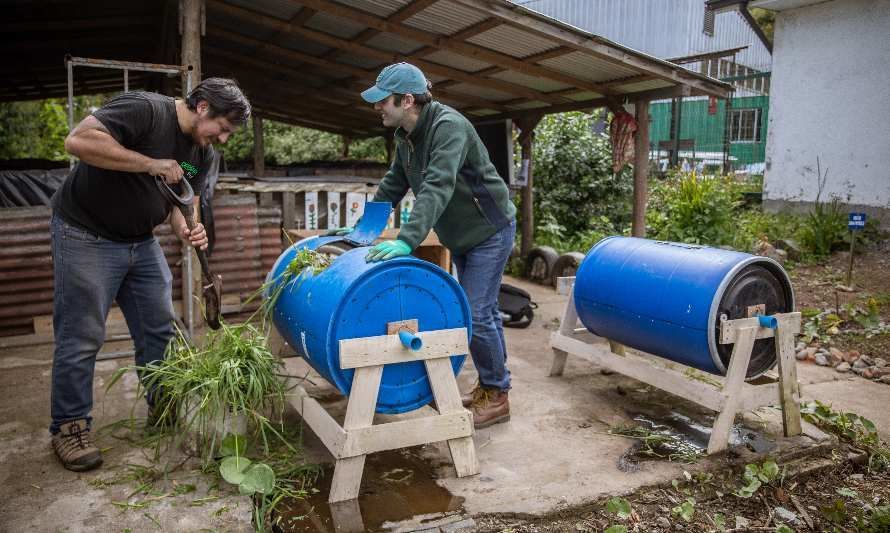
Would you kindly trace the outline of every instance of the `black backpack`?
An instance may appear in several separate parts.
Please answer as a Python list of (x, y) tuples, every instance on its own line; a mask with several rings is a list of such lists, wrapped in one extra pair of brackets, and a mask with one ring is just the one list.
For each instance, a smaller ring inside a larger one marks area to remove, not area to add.
[(533, 309), (537, 308), (537, 304), (531, 300), (529, 293), (517, 287), (505, 283), (501, 284), (498, 299), (498, 308), (501, 314), (504, 327), (525, 328), (529, 326), (533, 320), (534, 314)]

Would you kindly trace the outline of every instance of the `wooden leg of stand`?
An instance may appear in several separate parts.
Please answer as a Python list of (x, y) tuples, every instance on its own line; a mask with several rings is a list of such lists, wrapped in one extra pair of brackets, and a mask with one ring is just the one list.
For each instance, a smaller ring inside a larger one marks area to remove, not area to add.
[(724, 450), (728, 447), (729, 433), (739, 407), (741, 391), (744, 383), (756, 334), (757, 327), (747, 327), (738, 329), (738, 335), (734, 344), (724, 389), (724, 404), (714, 424), (706, 453), (711, 454)]
[[(383, 368), (382, 364), (368, 367), (357, 368), (355, 371), (343, 428), (348, 433), (349, 431), (368, 427), (372, 425)], [(328, 501), (332, 503), (353, 499), (358, 496), (366, 455), (337, 459)]]
[[(557, 335), (561, 335), (570, 336), (574, 334), (574, 329), (578, 320), (578, 316), (574, 304), (573, 290), (566, 305)], [(554, 349), (553, 352), (554, 355), (550, 371), (549, 376), (559, 376), (563, 375), (568, 353), (562, 350)]]
[(553, 359), (550, 371), (549, 376), (553, 377), (558, 376), (562, 376), (563, 374), (567, 359), (567, 352), (553, 348)]
[(801, 434), (802, 430), (800, 407), (800, 394), (796, 371), (796, 361), (794, 353), (795, 332), (784, 324), (780, 322), (775, 334), (776, 355), (778, 360), (780, 401), (783, 417), (784, 436), (788, 437)]
[[(439, 411), (441, 415), (464, 411), (461, 401), (458, 386), (450, 362), (450, 358), (439, 358), (424, 361), (435, 400)], [(448, 440), (448, 445), (451, 453), (457, 476), (462, 477), (478, 474), (480, 469), (472, 436), (468, 436)]]

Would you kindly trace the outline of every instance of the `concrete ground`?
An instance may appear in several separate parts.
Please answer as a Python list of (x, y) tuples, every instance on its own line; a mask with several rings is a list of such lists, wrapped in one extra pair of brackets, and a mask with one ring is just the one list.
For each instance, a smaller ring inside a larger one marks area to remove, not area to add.
[[(595, 500), (605, 495), (629, 493), (642, 486), (668, 482), (685, 471), (722, 467), (722, 458), (686, 465), (664, 461), (643, 461), (628, 467), (627, 453), (635, 441), (607, 434), (611, 426), (630, 423), (637, 413), (655, 417), (676, 412), (707, 425), (710, 415), (679, 399), (619, 375), (604, 375), (592, 364), (570, 357), (563, 377), (547, 377), (552, 355), (548, 342), (567, 300), (551, 289), (512, 279), (507, 281), (527, 289), (538, 304), (534, 323), (527, 329), (507, 329), (506, 333), (513, 386), (510, 396), (512, 421), (478, 431), (474, 437), (482, 472), (478, 476), (456, 479), (446, 445), (434, 444), (403, 452), (385, 452), (369, 459), (359, 500), (351, 510), (353, 523), (364, 516), (364, 527), (408, 530), (440, 524), (443, 531), (471, 524), (467, 519), (478, 513), (544, 514)], [(46, 431), (52, 344), (2, 350), (0, 367), (0, 531), (143, 531), (250, 530), (249, 502), (196, 470), (197, 465), (186, 463), (167, 477), (154, 481), (154, 493), (127, 499), (139, 482), (116, 483), (140, 471), (131, 465), (152, 465), (144, 450), (105, 431), (98, 440), (105, 449), (105, 464), (99, 471), (77, 474), (62, 469), (53, 457)], [(886, 438), (890, 438), (890, 387), (805, 363), (797, 368), (805, 397), (831, 402), (835, 407), (856, 412), (873, 420)], [(116, 369), (131, 363), (129, 359), (100, 362), (97, 366), (95, 428), (129, 417), (135, 397), (136, 380), (132, 373), (106, 395), (105, 384)], [(781, 427), (777, 410), (767, 408), (746, 416), (744, 424), (784, 449), (811, 445), (809, 438), (778, 439)], [(322, 489), (305, 512), (309, 519), (298, 523), (297, 530), (321, 531), (334, 530), (329, 517), (338, 513), (325, 507), (326, 488)], [(325, 382), (310, 372), (312, 394), (327, 398), (331, 412), (342, 413), (344, 403)], [(304, 431), (304, 441), (310, 460), (329, 463), (331, 458), (311, 432)], [(285, 361), (289, 374), (304, 375), (310, 370), (302, 360), (291, 358)], [(471, 389), (476, 373), (469, 364), (458, 378), (462, 391)], [(421, 503), (434, 493), (442, 508), (431, 509)], [(126, 343), (110, 343), (104, 352), (127, 349)], [(377, 423), (398, 417), (376, 415)], [(144, 416), (144, 406), (137, 405), (135, 416)], [(403, 416), (424, 416), (424, 409)], [(128, 500), (144, 507), (126, 507)], [(412, 513), (424, 516), (405, 521)]]

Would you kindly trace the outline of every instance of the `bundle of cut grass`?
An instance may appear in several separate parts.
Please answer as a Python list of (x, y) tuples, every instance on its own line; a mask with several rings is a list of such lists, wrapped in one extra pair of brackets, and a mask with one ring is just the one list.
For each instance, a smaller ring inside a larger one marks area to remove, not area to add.
[(260, 314), (262, 322), (266, 324), (271, 317), (276, 303), (281, 295), (286, 290), (292, 290), (297, 287), (305, 275), (316, 275), (329, 267), (332, 261), (331, 256), (312, 250), (304, 248), (296, 252), (295, 256), (278, 276), (265, 282), (245, 303), (259, 297), (263, 298), (262, 303), (257, 311), (249, 320), (253, 319), (256, 314)]
[[(143, 392), (149, 392), (154, 398), (154, 416), (152, 422), (158, 427), (176, 427), (175, 436), (189, 434), (198, 435), (198, 451), (205, 461), (213, 458), (224, 435), (228, 433), (244, 433), (247, 428), (256, 431), (267, 450), (269, 434), (280, 435), (280, 428), (276, 428), (267, 415), (283, 408), (286, 389), (280, 376), (282, 361), (270, 352), (260, 330), (248, 323), (233, 326), (223, 323), (221, 329), (209, 332), (203, 347), (192, 346), (179, 332), (168, 347), (165, 360), (136, 369), (142, 377)], [(111, 379), (110, 386), (128, 369), (122, 369)]]

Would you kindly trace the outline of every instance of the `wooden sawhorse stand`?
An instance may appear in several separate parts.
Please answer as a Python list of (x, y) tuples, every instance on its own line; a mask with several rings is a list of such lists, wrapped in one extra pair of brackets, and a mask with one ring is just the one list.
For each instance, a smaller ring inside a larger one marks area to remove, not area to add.
[[(469, 353), (466, 328), (459, 328), (418, 332), (417, 320), (388, 323), (387, 335), (339, 340), (340, 364), (343, 369), (355, 369), (344, 422), (342, 426), (292, 378), (296, 394), (290, 402), (335, 458), (335, 468), (328, 501), (332, 503), (352, 500), (358, 497), (366, 454), (447, 440), (458, 477), (478, 474), (480, 470), (472, 437), (474, 428), (471, 413), (462, 406), (456, 379), (450, 363), (450, 356)], [(412, 419), (372, 425), (384, 365), (420, 360), (424, 361), (438, 414)], [(397, 333), (405, 329), (421, 339), (423, 346), (416, 352), (403, 346)]]
[[(627, 376), (718, 412), (708, 444), (707, 453), (712, 454), (727, 449), (731, 427), (737, 413), (751, 410), (778, 402), (782, 410), (784, 435), (788, 437), (801, 434), (803, 430), (800, 411), (800, 391), (797, 379), (794, 339), (801, 329), (801, 314), (796, 312), (771, 315), (777, 322), (775, 329), (760, 326), (759, 317), (729, 320), (721, 316), (719, 344), (734, 344), (730, 362), (726, 377), (705, 374), (691, 367), (649, 354), (630, 352), (614, 341), (596, 342), (600, 337), (593, 336), (594, 343), (577, 338), (581, 335), (589, 338), (592, 334), (579, 323), (572, 290), (575, 277), (558, 278), (557, 293), (570, 295), (559, 329), (551, 335), (551, 345), (554, 355), (550, 376), (559, 376), (563, 374), (567, 356), (571, 354), (601, 367)], [(767, 383), (757, 385), (746, 383), (745, 379), (755, 339), (775, 337), (778, 363), (778, 375), (768, 379)], [(821, 440), (825, 435), (813, 427), (806, 427), (808, 435)]]

